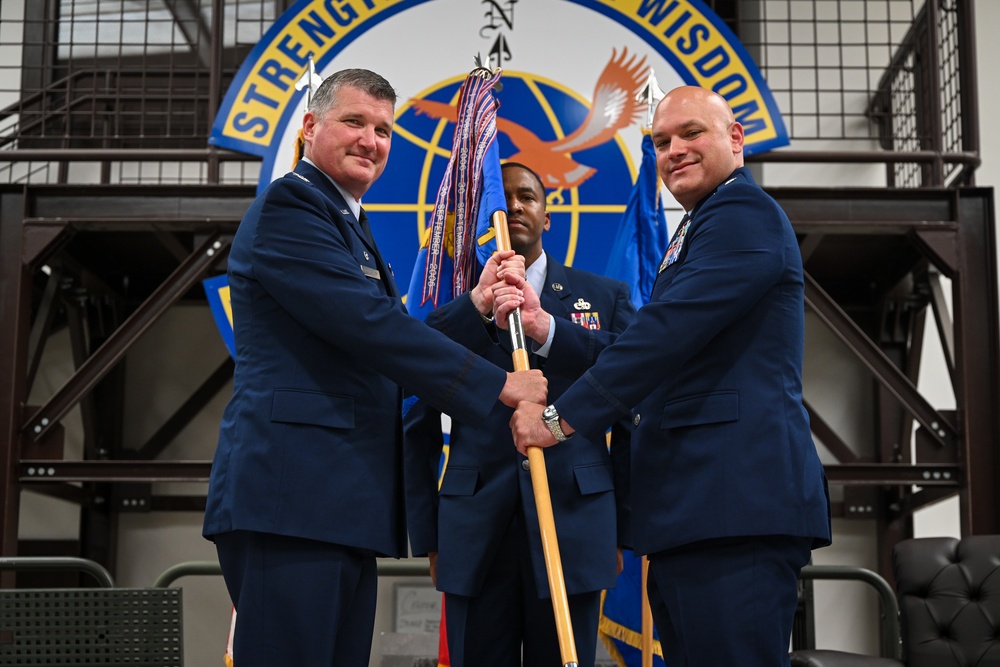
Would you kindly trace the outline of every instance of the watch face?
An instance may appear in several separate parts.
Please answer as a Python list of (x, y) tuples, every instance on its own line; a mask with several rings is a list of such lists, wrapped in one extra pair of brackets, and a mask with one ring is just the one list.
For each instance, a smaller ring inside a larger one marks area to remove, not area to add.
[(542, 416), (543, 420), (551, 420), (557, 417), (557, 413), (553, 406), (547, 406), (543, 411)]

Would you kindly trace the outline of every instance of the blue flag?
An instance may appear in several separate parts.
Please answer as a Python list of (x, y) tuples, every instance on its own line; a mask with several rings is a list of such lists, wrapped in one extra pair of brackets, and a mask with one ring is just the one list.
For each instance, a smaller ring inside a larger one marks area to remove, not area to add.
[[(668, 245), (667, 225), (660, 197), (660, 181), (656, 168), (655, 152), (650, 135), (644, 132), (642, 147), (643, 156), (639, 172), (614, 242), (605, 274), (630, 284), (633, 303), (637, 309), (648, 302), (660, 263)], [(623, 571), (619, 576), (615, 588), (607, 590), (603, 595), (599, 625), (599, 636), (613, 659), (623, 667), (642, 667), (642, 559), (625, 549)], [(654, 629), (653, 666), (664, 666), (662, 649)]]
[[(642, 667), (642, 596), (642, 558), (627, 550), (623, 550), (624, 569), (617, 579), (616, 587), (605, 591), (602, 597), (598, 634), (609, 654), (621, 667)], [(664, 667), (662, 648), (654, 627), (653, 642), (653, 667)]]
[(232, 314), (230, 302), (230, 291), (227, 274), (222, 274), (202, 281), (213, 317), (225, 344), (231, 356), (235, 359), (235, 346)]
[[(408, 313), (423, 320), (433, 310), (472, 288), (477, 281), (479, 266), (485, 264), (496, 249), (496, 235), (492, 220), (493, 213), (506, 210), (496, 125), (496, 112), (499, 105), (492, 90), (502, 75), (478, 68), (467, 77), (460, 92), (452, 150), (436, 198), (434, 211), (423, 235), (411, 278), (406, 301)], [(444, 601), (442, 597), (438, 658), (439, 667), (450, 665), (446, 636)], [(444, 444), (438, 470), (439, 486), (446, 467), (450, 450), (450, 433), (444, 433)], [(419, 400), (417, 396), (408, 396), (403, 403), (404, 416)]]
[(633, 303), (637, 309), (649, 300), (660, 262), (666, 250), (669, 241), (665, 216), (660, 197), (660, 181), (656, 168), (655, 152), (650, 134), (644, 133), (642, 144), (642, 161), (636, 182), (630, 195), (624, 215), (612, 247), (605, 275), (624, 281), (630, 286)]

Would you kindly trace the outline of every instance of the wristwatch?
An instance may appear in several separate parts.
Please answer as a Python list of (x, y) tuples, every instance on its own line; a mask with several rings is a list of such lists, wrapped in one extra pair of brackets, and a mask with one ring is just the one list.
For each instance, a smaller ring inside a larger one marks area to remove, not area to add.
[(557, 441), (561, 442), (566, 440), (571, 436), (567, 436), (563, 431), (560, 424), (560, 417), (554, 405), (549, 405), (542, 411), (541, 418)]

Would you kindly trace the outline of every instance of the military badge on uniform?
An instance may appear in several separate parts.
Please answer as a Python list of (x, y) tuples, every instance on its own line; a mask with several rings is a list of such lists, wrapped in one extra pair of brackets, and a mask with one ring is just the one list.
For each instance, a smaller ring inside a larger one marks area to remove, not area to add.
[(579, 313), (570, 313), (570, 320), (574, 323), (592, 330), (598, 330), (601, 328), (599, 316), (599, 312), (579, 312)]
[(592, 307), (590, 302), (585, 301), (585, 300), (581, 298), (576, 301), (574, 308), (579, 311), (587, 310)]
[(691, 219), (689, 217), (681, 227), (672, 240), (658, 269), (658, 273), (663, 271), (677, 260), (681, 251)]

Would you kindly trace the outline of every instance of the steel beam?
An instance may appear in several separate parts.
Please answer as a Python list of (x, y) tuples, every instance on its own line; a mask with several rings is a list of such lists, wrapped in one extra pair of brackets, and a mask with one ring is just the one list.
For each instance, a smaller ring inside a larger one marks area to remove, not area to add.
[(964, 436), (959, 455), (967, 470), (967, 486), (960, 498), (963, 535), (1000, 533), (1000, 380), (1000, 314), (996, 257), (995, 207), (992, 189), (970, 188), (955, 193), (960, 217), (959, 254), (964, 260), (961, 274), (953, 283), (953, 309), (956, 326), (955, 347), (956, 369), (956, 406)]
[(155, 459), (204, 407), (209, 401), (217, 395), (220, 389), (233, 379), (234, 363), (228, 356), (220, 365), (191, 395), (142, 447), (134, 452), (136, 458), (142, 460), (150, 460)]
[[(27, 279), (21, 259), (22, 247), (23, 194), (19, 192), (0, 192), (0, 320), (3, 324), (0, 328), (0, 467), (0, 521), (0, 556), (15, 556), (17, 550), (20, 485), (15, 472), (20, 453), (18, 427), (26, 397), (26, 385), (31, 299), (30, 283)], [(0, 585), (13, 582), (12, 574), (0, 575)]]
[(955, 327), (949, 312), (939, 274), (931, 273), (926, 277), (929, 290), (929, 296), (935, 324), (942, 346), (942, 351), (953, 388), (956, 382), (954, 331)]
[(805, 298), (807, 306), (813, 310), (872, 373), (879, 382), (887, 388), (914, 417), (944, 446), (954, 446), (957, 435), (955, 427), (936, 410), (919, 392), (909, 380), (861, 330), (810, 276), (805, 273)]
[(808, 401), (803, 399), (804, 406), (809, 416), (811, 430), (828, 451), (841, 463), (852, 463), (858, 461), (858, 456), (847, 444), (812, 407)]
[(16, 467), (18, 479), (25, 484), (63, 482), (208, 482), (211, 466), (211, 461), (73, 461), (21, 460)]
[(48, 276), (37, 311), (35, 319), (31, 327), (29, 341), (28, 364), (26, 374), (26, 388), (29, 393), (37, 372), (47, 339), (50, 333), (54, 317), (58, 309), (57, 297), (61, 288), (62, 270), (53, 270)]
[(167, 280), (138, 308), (46, 403), (22, 425), (21, 431), (26, 437), (36, 440), (43, 436), (52, 425), (59, 420), (108, 373), (137, 339), (172, 305), (198, 281), (216, 260), (216, 256), (223, 247), (228, 245), (229, 241), (217, 233), (209, 236), (199, 248), (169, 276)]
[(925, 486), (945, 486), (958, 487), (964, 482), (963, 470), (961, 464), (937, 464), (933, 465), (882, 463), (848, 463), (824, 466), (828, 480), (834, 484), (867, 485), (894, 485), (909, 484)]
[(202, 67), (207, 69), (211, 63), (212, 45), (212, 37), (202, 15), (199, 7), (190, 0), (166, 0), (165, 3), (167, 7), (191, 49), (196, 55)]

